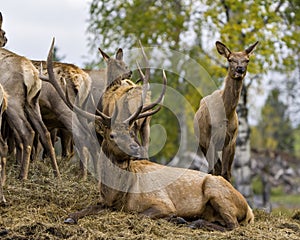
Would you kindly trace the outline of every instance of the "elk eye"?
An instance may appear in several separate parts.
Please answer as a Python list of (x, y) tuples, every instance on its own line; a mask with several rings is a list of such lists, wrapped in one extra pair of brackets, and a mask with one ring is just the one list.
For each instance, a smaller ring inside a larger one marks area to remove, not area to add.
[(109, 137), (111, 138), (109, 139), (114, 139), (115, 138), (115, 134), (113, 133), (111, 133)]

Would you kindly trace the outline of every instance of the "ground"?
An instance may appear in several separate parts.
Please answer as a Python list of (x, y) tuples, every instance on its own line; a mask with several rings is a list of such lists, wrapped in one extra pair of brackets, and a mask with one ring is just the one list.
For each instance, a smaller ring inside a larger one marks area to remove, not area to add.
[(60, 168), (63, 176), (61, 181), (56, 180), (52, 175), (51, 170), (45, 163), (38, 162), (31, 165), (29, 180), (22, 182), (16, 179), (18, 168), (12, 165), (8, 166), (8, 175), (7, 183), (4, 190), (8, 204), (5, 206), (0, 206), (0, 238), (17, 240), (26, 239), (52, 239), (157, 239), (233, 239), (244, 240), (253, 239), (257, 240), (266, 239), (287, 239), (291, 240), (296, 239), (300, 239), (300, 208), (285, 210), (277, 210), (270, 214), (265, 213), (261, 210), (255, 210), (255, 223), (245, 227), (241, 227), (229, 232), (219, 232), (200, 229), (191, 229), (183, 225), (179, 226), (164, 220), (153, 220), (132, 214), (107, 210), (100, 215), (94, 216), (90, 216), (80, 220), (77, 225), (67, 225), (63, 223), (64, 218), (71, 212), (81, 209), (86, 206), (97, 203), (97, 193), (96, 182), (92, 177), (84, 182), (77, 179), (77, 174), (76, 165), (69, 163), (61, 163)]

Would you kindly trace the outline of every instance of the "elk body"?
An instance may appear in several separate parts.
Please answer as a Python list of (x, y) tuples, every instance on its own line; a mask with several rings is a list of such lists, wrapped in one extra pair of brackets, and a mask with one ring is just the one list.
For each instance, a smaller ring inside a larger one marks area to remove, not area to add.
[[(231, 176), (231, 166), (234, 158), (236, 141), (238, 128), (238, 117), (236, 111), (243, 84), (243, 80), (246, 74), (249, 58), (258, 43), (258, 42), (252, 45), (244, 51), (238, 52), (231, 52), (222, 42), (216, 42), (216, 47), (219, 53), (227, 59), (229, 64), (228, 71), (225, 81), (225, 87), (221, 90), (217, 90), (210, 95), (203, 98), (200, 102), (200, 106), (195, 115), (194, 124), (195, 133), (199, 140), (199, 148), (204, 154), (209, 164), (209, 172), (217, 175), (221, 175), (230, 182)], [(217, 151), (222, 151), (222, 161), (219, 159)]]
[[(89, 156), (90, 154), (95, 162), (97, 158), (96, 153), (97, 147), (96, 143), (89, 141), (86, 146), (86, 141), (81, 140), (90, 135), (89, 127), (86, 119), (82, 119), (71, 110), (66, 105), (60, 97), (57, 92), (51, 84), (43, 81), (41, 91), (41, 96), (39, 102), (43, 119), (49, 130), (60, 129), (64, 132), (64, 138), (61, 139), (63, 144), (67, 144), (73, 137), (76, 142), (76, 146), (79, 154), (83, 180), (87, 177), (87, 167)], [(55, 76), (63, 92), (68, 92), (70, 101), (83, 108), (89, 96), (91, 88), (91, 79), (88, 74), (78, 67), (72, 64), (54, 62), (53, 67)], [(32, 61), (35, 67), (41, 72), (46, 75), (47, 73), (46, 61)], [(69, 151), (66, 147), (64, 150)]]
[(7, 101), (8, 101), (7, 109), (5, 113), (5, 118), (13, 132), (16, 143), (17, 155), (17, 159), (21, 164), (20, 179), (27, 179), (31, 151), (33, 143), (33, 139), (36, 132), (39, 136), (43, 146), (50, 154), (51, 162), (55, 176), (59, 177), (60, 176), (56, 160), (54, 149), (51, 142), (50, 135), (42, 120), (38, 103), (39, 96), (41, 88), (41, 82), (38, 71), (28, 59), (3, 48), (0, 48), (0, 81), (8, 97)]

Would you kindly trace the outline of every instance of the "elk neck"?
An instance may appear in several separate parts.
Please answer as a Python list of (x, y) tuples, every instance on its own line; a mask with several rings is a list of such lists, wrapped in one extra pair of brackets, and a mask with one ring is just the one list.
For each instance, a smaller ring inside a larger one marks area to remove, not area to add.
[(225, 79), (225, 86), (222, 92), (222, 96), (224, 104), (226, 115), (227, 119), (230, 119), (235, 111), (238, 104), (243, 85), (243, 79), (239, 80), (232, 79), (231, 77), (227, 75), (227, 76)]

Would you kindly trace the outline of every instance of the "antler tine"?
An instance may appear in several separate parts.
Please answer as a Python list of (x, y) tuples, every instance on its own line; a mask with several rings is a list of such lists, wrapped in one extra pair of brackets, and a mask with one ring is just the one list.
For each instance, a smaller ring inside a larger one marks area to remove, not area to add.
[(160, 95), (155, 102), (152, 103), (144, 107), (143, 107), (142, 112), (143, 114), (146, 110), (147, 111), (153, 108), (157, 105), (161, 103), (163, 101), (166, 90), (167, 80), (167, 79), (164, 69), (163, 71), (163, 86), (162, 91)]
[(143, 83), (143, 85), (141, 97), (141, 103), (137, 109), (135, 113), (132, 114), (129, 118), (124, 121), (124, 123), (128, 123), (130, 125), (137, 119), (143, 108), (143, 106), (147, 93), (148, 84), (148, 80), (144, 78), (146, 77), (145, 76), (142, 71), (138, 62), (135, 63), (137, 63), (137, 67), (140, 75), (140, 77)]

